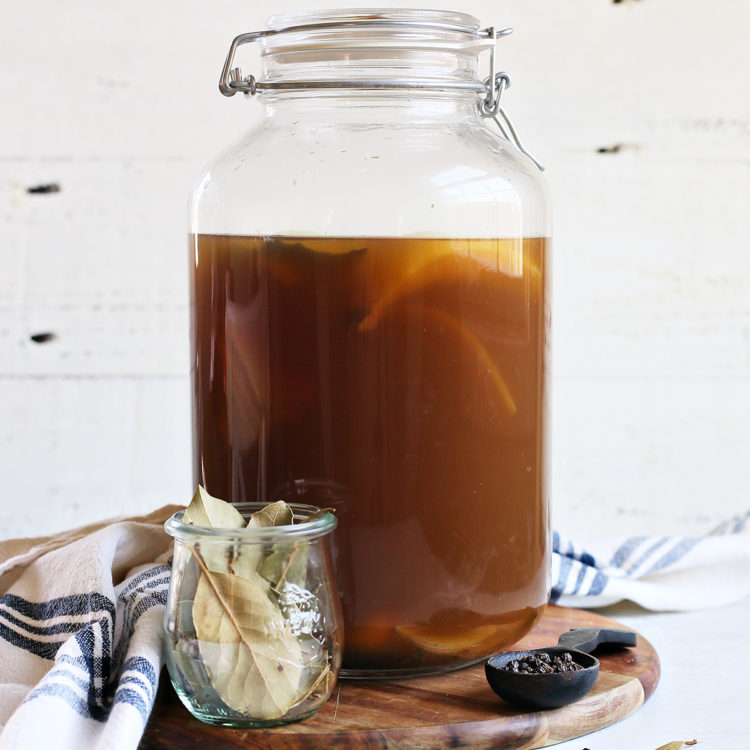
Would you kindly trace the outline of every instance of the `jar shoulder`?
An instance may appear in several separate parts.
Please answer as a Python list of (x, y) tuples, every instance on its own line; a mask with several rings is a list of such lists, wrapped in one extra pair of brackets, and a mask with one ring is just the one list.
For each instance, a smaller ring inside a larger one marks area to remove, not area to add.
[(411, 124), (345, 127), (307, 127), (301, 122), (280, 127), (264, 122), (216, 160), (198, 182), (192, 197), (192, 230), (199, 233), (336, 235), (341, 236), (547, 236), (549, 232), (549, 203), (546, 181), (535, 165), (515, 148), (478, 122), (435, 126)]

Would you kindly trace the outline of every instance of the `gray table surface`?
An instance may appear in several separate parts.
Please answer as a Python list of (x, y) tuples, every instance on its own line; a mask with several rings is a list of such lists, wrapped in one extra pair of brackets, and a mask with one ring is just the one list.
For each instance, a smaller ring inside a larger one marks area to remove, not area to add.
[(660, 613), (650, 612), (630, 603), (622, 603), (598, 611), (642, 633), (656, 648), (661, 660), (661, 680), (651, 699), (634, 714), (618, 723), (580, 738), (555, 745), (555, 750), (653, 750), (671, 741), (697, 740), (696, 750), (750, 750), (750, 698), (747, 651), (750, 638), (750, 597), (740, 603), (722, 608), (689, 612)]

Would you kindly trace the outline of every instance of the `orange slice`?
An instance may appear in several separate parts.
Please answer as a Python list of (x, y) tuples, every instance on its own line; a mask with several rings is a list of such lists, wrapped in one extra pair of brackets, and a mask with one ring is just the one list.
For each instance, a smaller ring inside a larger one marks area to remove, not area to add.
[(485, 318), (490, 314), (512, 317), (524, 308), (529, 287), (539, 288), (541, 276), (541, 244), (537, 241), (505, 240), (475, 240), (457, 243), (455, 247), (445, 241), (427, 254), (420, 252), (414, 254), (414, 263), (405, 269), (405, 273), (388, 284), (358, 326), (360, 332), (374, 329), (387, 309), (396, 302), (413, 298), (449, 311), (476, 307)]
[[(517, 413), (517, 406), (504, 377), (478, 337), (458, 320), (447, 312), (433, 308), (397, 302), (383, 312), (378, 328), (372, 331), (373, 336), (379, 333), (394, 347), (390, 361), (403, 362), (402, 367), (407, 368), (404, 350), (398, 353), (397, 337), (403, 340), (408, 332), (421, 338), (422, 364), (424, 382), (446, 397), (450, 394), (455, 398), (462, 394), (457, 389), (456, 379), (463, 368), (472, 367), (472, 381), (477, 386), (463, 391), (462, 396), (473, 403), (481, 389), (489, 394), (492, 402), (501, 404), (501, 410), (511, 417)], [(450, 361), (445, 363), (445, 357), (450, 357)], [(459, 361), (464, 364), (457, 367)]]
[(516, 414), (517, 408), (513, 398), (504, 378), (479, 339), (473, 333), (454, 317), (440, 310), (429, 309), (423, 312), (448, 329), (466, 346), (489, 377), (490, 381), (496, 390), (508, 412), (512, 416)]
[(439, 628), (428, 626), (417, 626), (413, 627), (401, 626), (396, 627), (396, 631), (402, 636), (418, 647), (422, 651), (433, 654), (457, 656), (467, 652), (474, 652), (493, 647), (497, 634), (497, 626), (489, 624), (468, 629), (463, 629), (448, 633), (444, 628)]

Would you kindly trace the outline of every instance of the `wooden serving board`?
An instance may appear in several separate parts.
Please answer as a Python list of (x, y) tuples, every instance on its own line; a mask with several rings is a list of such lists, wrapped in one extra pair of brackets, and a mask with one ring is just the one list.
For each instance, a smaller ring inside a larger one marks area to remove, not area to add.
[[(261, 748), (265, 750), (328, 750), (332, 748), (427, 750), (446, 748), (471, 748), (479, 750), (518, 748), (530, 750), (578, 737), (614, 723), (633, 713), (651, 696), (658, 682), (660, 671), (658, 655), (648, 641), (639, 635), (636, 647), (598, 655), (602, 666), (594, 689), (580, 701), (560, 709), (534, 712), (514, 708), (497, 697), (486, 682), (483, 664), (440, 676), (390, 681), (339, 681), (330, 699), (317, 716), (300, 723), (265, 730), (229, 729), (206, 725), (193, 718), (180, 702), (164, 675), (154, 709), (140, 745), (141, 750), (178, 747), (184, 750), (215, 748)], [(612, 620), (587, 611), (550, 606), (532, 633), (517, 643), (514, 650), (554, 645), (562, 632), (574, 627), (624, 627)]]

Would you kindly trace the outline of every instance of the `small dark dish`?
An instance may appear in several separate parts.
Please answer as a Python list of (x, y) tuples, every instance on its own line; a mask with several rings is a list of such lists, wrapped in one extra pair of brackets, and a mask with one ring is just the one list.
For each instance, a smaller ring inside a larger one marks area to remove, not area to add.
[[(592, 689), (599, 673), (599, 660), (589, 653), (600, 645), (620, 646), (631, 646), (636, 644), (635, 632), (587, 628), (572, 630), (560, 636), (558, 646), (525, 651), (507, 652), (494, 655), (485, 664), (486, 677), (495, 693), (508, 702), (524, 708), (543, 709), (558, 708), (580, 699)], [(502, 669), (513, 661), (543, 653), (549, 654), (550, 659), (569, 653), (574, 661), (583, 668), (576, 671), (528, 674)]]
[[(588, 654), (559, 647), (552, 647), (530, 651), (506, 652), (492, 656), (485, 665), (487, 679), (495, 693), (510, 703), (524, 707), (543, 709), (554, 708), (566, 705), (579, 699), (589, 692), (595, 683), (599, 670), (599, 660)], [(526, 674), (509, 671), (502, 669), (509, 663), (542, 652), (553, 658), (570, 652), (575, 661), (584, 668), (580, 670), (560, 673), (536, 674)]]

